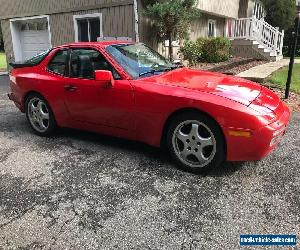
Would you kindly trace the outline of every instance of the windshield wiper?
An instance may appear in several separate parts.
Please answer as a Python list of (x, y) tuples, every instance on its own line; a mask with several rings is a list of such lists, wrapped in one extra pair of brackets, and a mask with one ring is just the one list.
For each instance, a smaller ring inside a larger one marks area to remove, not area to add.
[(140, 77), (148, 74), (155, 74), (157, 72), (165, 72), (173, 70), (182, 67), (179, 65), (180, 66), (174, 65), (172, 66), (159, 69), (152, 69), (148, 71), (143, 72), (139, 74)]
[(165, 72), (173, 70), (179, 68), (179, 67), (174, 65), (174, 66), (169, 67), (165, 67), (165, 68), (158, 70), (161, 72)]
[(152, 69), (153, 70), (146, 71), (139, 74), (140, 77), (148, 74), (155, 74), (155, 72), (158, 72), (156, 70)]

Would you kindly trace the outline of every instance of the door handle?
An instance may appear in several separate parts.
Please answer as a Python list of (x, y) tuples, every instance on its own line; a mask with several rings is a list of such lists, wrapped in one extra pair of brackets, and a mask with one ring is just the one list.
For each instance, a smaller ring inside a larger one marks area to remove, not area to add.
[(77, 90), (77, 87), (73, 85), (65, 85), (64, 88), (67, 92), (68, 91), (72, 92)]

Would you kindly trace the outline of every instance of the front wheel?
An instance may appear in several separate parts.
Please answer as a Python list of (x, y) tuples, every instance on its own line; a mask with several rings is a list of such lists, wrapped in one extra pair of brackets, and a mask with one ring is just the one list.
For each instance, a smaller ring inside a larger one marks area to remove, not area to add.
[(50, 107), (47, 102), (43, 97), (38, 94), (31, 94), (26, 100), (25, 106), (26, 108), (26, 116), (34, 132), (40, 136), (50, 136), (54, 131), (56, 127), (56, 124), (53, 113)]
[(204, 173), (215, 167), (218, 167), (225, 159), (225, 144), (224, 137), (219, 127), (214, 120), (204, 114), (195, 112), (188, 112), (183, 114), (182, 114), (175, 117), (170, 124), (167, 136), (167, 145), (171, 156), (181, 169), (194, 173)]

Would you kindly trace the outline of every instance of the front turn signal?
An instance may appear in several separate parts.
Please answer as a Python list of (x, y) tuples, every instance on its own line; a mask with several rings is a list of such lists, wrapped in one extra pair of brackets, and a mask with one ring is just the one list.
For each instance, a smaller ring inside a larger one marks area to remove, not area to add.
[(232, 130), (229, 130), (229, 134), (230, 136), (239, 137), (243, 137), (250, 138), (252, 135), (253, 134), (249, 131)]

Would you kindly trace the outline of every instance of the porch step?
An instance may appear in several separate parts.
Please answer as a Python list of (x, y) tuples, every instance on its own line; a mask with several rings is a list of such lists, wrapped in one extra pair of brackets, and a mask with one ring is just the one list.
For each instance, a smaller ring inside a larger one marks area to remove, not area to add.
[(244, 18), (240, 18), (229, 22), (228, 33), (229, 38), (232, 40), (232, 49), (233, 55), (262, 59), (266, 59), (271, 61), (275, 61), (279, 60), (282, 56), (278, 56), (282, 50), (284, 35), (284, 31), (279, 31), (279, 29), (272, 26), (268, 23), (262, 18), (257, 18), (254, 14), (252, 17)]
[(269, 49), (262, 45), (258, 42), (254, 40), (246, 39), (235, 39), (231, 41), (232, 43), (232, 54), (235, 56), (239, 56), (247, 58), (254, 58), (272, 61), (277, 61), (283, 58), (282, 57), (282, 56), (277, 55), (269, 50)]

